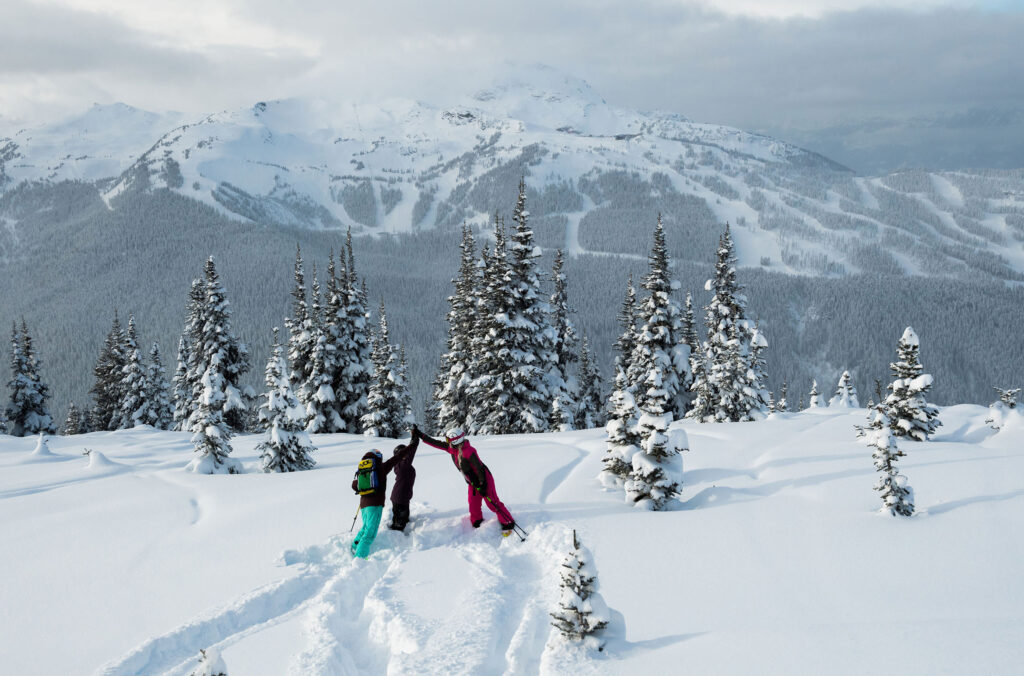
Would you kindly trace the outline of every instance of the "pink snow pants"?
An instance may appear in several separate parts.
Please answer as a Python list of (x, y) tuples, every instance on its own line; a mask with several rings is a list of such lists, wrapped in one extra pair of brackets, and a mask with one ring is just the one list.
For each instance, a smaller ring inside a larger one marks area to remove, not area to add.
[[(488, 496), (486, 501), (489, 508), (498, 518), (499, 523), (503, 526), (509, 525), (514, 521), (509, 511), (500, 500), (497, 494), (493, 477), (489, 471), (487, 473), (487, 492)], [(469, 513), (471, 520), (475, 521), (483, 518), (482, 513), (482, 503), (484, 499), (472, 486), (467, 484)]]

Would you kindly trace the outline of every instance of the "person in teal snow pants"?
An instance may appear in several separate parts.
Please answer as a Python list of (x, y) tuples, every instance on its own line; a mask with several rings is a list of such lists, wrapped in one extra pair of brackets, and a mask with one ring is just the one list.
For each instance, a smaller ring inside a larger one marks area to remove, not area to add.
[[(354, 556), (364, 559), (368, 557), (372, 544), (376, 537), (380, 523), (387, 493), (387, 474), (403, 459), (408, 455), (415, 452), (419, 440), (418, 435), (414, 433), (410, 444), (397, 446), (393, 456), (385, 461), (380, 450), (374, 449), (363, 455), (362, 460), (372, 459), (376, 460), (376, 486), (374, 491), (360, 495), (360, 512), (362, 519), (362, 526), (351, 545), (351, 550)], [(358, 493), (357, 478), (352, 481), (352, 490)]]

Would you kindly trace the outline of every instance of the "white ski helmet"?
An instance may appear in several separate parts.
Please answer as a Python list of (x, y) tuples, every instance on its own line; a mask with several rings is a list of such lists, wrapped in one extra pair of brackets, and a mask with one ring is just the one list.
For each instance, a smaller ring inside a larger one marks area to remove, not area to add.
[(465, 439), (465, 434), (462, 428), (456, 427), (448, 430), (445, 435), (448, 442), (452, 445), (457, 445), (462, 443)]

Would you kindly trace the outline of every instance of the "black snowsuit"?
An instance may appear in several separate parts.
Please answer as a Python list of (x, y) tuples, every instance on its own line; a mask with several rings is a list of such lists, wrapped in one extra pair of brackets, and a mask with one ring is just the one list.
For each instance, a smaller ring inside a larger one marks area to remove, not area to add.
[(392, 505), (392, 521), (388, 528), (396, 530), (404, 530), (409, 521), (410, 511), (410, 502), (412, 498), (416, 472), (413, 462), (420, 438), (415, 434), (407, 447), (400, 446), (395, 449), (396, 456), (401, 453), (400, 459), (394, 466), (395, 482), (390, 497)]

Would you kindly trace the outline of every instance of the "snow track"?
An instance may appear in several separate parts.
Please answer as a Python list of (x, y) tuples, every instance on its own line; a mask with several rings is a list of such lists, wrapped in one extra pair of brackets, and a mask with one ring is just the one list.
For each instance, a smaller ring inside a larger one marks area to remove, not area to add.
[[(281, 553), (280, 564), (297, 569), (295, 576), (257, 589), (224, 606), (143, 643), (95, 672), (104, 676), (187, 676), (195, 666), (196, 647), (215, 646), (223, 651), (242, 640), (284, 622), (302, 622), (304, 640), (288, 660), (288, 674), (295, 676), (434, 673), (457, 674), (537, 674), (550, 630), (547, 602), (557, 584), (556, 568), (567, 545), (566, 528), (544, 524), (535, 531), (536, 545), (502, 538), (494, 519), (473, 530), (461, 514), (425, 512), (414, 502), (414, 515), (425, 524), (407, 535), (382, 527), (369, 560), (354, 559), (349, 552), (350, 534), (334, 536), (321, 545)], [(583, 456), (555, 472), (558, 486)]]

